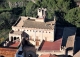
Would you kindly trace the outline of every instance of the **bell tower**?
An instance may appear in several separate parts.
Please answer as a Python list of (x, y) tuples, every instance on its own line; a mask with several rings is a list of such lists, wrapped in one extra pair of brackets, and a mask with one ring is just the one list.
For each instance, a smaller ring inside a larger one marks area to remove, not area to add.
[(46, 8), (38, 8), (38, 18), (45, 18), (46, 14)]

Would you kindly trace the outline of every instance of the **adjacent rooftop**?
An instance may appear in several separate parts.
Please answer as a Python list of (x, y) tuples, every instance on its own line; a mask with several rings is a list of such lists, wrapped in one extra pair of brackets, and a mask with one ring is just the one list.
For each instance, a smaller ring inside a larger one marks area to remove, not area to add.
[(41, 48), (41, 51), (53, 51), (51, 50), (56, 51), (60, 51), (61, 46), (62, 42), (62, 38), (53, 42), (45, 41), (44, 41)]

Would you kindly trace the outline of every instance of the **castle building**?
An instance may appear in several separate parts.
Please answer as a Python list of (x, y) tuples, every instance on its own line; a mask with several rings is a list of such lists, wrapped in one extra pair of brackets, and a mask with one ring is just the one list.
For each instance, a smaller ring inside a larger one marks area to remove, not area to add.
[[(20, 42), (22, 42), (20, 41), (24, 38), (30, 39), (29, 40), (33, 45), (38, 46), (39, 46), (42, 41), (44, 40), (53, 42), (54, 41), (54, 37), (55, 25), (55, 17), (53, 21), (45, 22), (46, 11), (47, 10), (43, 8), (39, 8), (38, 11), (38, 17), (37, 18), (29, 17), (25, 17), (23, 16), (19, 17), (19, 18), (16, 23), (12, 26), (12, 30), (9, 34), (9, 41), (11, 41), (11, 39), (15, 40), (13, 39), (18, 39), (19, 37)], [(25, 32), (26, 34), (25, 35), (22, 33)], [(23, 37), (23, 35), (25, 36)]]

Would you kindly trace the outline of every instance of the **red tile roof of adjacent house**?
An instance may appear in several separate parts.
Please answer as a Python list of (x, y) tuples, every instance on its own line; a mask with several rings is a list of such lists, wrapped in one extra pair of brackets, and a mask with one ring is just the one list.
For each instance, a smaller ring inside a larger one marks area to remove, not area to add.
[(14, 57), (18, 49), (14, 49), (6, 48), (0, 48), (0, 55), (6, 57)]
[(44, 54), (39, 57), (58, 57), (56, 55), (48, 54), (44, 55)]
[(62, 42), (62, 38), (58, 40), (53, 42), (46, 41), (45, 40), (41, 49), (42, 51), (47, 50), (60, 51), (61, 44)]
[(15, 42), (8, 47), (18, 47), (20, 44), (20, 42)]

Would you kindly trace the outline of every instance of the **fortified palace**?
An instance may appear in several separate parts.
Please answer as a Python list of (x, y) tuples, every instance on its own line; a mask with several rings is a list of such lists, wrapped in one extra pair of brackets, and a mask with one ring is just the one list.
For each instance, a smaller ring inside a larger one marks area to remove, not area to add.
[(9, 33), (9, 38), (5, 40), (5, 41), (0, 44), (0, 56), (5, 57), (52, 57), (50, 56), (54, 57), (58, 57), (60, 56), (64, 57), (68, 57), (68, 55), (73, 56), (74, 56), (74, 45), (76, 33), (76, 28), (74, 27), (69, 27), (61, 28), (57, 29), (56, 24), (56, 19), (54, 15), (53, 21), (46, 21), (46, 13), (47, 9), (43, 8), (39, 8), (37, 11), (38, 13), (36, 18), (32, 17), (30, 17), (20, 16), (16, 22), (12, 27), (12, 29)]

